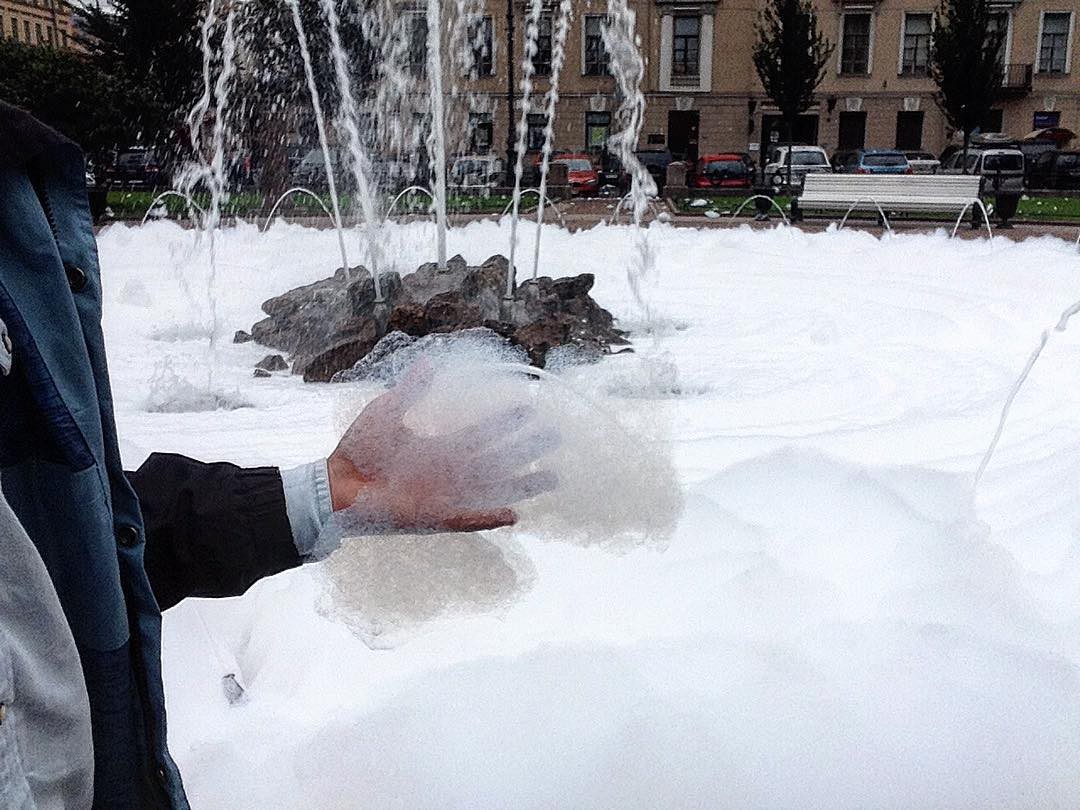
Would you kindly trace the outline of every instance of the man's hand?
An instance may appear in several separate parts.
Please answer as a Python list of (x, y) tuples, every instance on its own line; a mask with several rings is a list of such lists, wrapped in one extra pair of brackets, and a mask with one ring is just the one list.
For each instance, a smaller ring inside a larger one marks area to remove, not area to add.
[(334, 512), (352, 507), (361, 525), (373, 531), (438, 531), (469, 532), (511, 525), (517, 520), (511, 505), (551, 490), (558, 484), (553, 473), (520, 471), (555, 446), (559, 438), (548, 432), (528, 431), (533, 414), (529, 408), (513, 408), (481, 427), (469, 425), (452, 434), (421, 436), (405, 425), (405, 414), (427, 392), (432, 380), (432, 368), (421, 361), (396, 387), (372, 401), (352, 424), (327, 462)]

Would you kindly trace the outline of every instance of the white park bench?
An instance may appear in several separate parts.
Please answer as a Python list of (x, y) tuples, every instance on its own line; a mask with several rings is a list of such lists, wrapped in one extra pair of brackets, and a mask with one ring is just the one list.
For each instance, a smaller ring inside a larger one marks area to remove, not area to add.
[(980, 198), (980, 177), (976, 175), (869, 175), (847, 174), (808, 174), (797, 202), (793, 204), (793, 219), (805, 211), (844, 212), (839, 228), (844, 226), (848, 217), (855, 211), (877, 213), (885, 227), (891, 231), (887, 215), (897, 213), (942, 213), (957, 214), (957, 219), (952, 234), (954, 235), (964, 217), (973, 207), (982, 211), (988, 233), (992, 236), (988, 213)]

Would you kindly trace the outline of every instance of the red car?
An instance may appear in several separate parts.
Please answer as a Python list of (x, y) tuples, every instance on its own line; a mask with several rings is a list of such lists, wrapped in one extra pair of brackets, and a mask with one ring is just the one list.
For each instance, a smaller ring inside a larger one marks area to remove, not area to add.
[(752, 186), (751, 168), (740, 153), (722, 153), (703, 156), (697, 162), (691, 183), (692, 187), (704, 189), (722, 188), (747, 189)]
[(577, 195), (598, 193), (600, 184), (599, 173), (592, 163), (590, 156), (585, 154), (560, 154), (552, 162), (567, 165), (568, 180), (572, 193)]

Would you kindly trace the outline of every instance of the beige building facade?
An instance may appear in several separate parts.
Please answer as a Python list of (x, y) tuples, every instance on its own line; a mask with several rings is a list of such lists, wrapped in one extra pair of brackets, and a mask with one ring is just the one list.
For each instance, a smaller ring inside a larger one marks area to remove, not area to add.
[[(721, 151), (760, 153), (775, 135), (777, 112), (763, 93), (752, 62), (756, 20), (763, 3), (758, 0), (641, 0), (632, 3), (647, 71), (644, 86), (647, 108), (639, 148), (668, 149), (683, 159)], [(836, 47), (814, 104), (800, 122), (796, 138), (828, 149), (868, 147), (918, 149), (940, 154), (953, 135), (934, 99), (935, 86), (928, 74), (929, 45), (936, 0), (880, 0), (876, 2), (816, 0), (818, 26)], [(1052, 127), (1080, 128), (1080, 70), (1074, 44), (1080, 7), (1076, 0), (1005, 0), (994, 7), (996, 24), (1005, 30), (1003, 61), (1005, 80), (999, 101), (982, 129), (1021, 137), (1034, 130)], [(609, 76), (599, 31), (607, 3), (602, 0), (575, 0), (556, 120), (556, 148), (563, 150), (596, 150), (602, 145), (616, 105), (615, 81)], [(488, 0), (484, 34), (491, 43), (479, 77), (468, 84), (480, 100), (472, 117), (472, 146), (475, 151), (505, 152), (507, 125), (507, 9), (504, 0)], [(530, 148), (536, 147), (543, 131), (543, 96), (548, 80), (538, 77), (529, 114)], [(520, 65), (526, 6), (514, 0), (516, 64)], [(551, 21), (543, 23), (540, 47), (540, 74), (548, 72)]]
[(61, 0), (0, 0), (0, 38), (17, 41), (26, 44), (38, 45), (65, 49), (75, 47), (75, 33), (71, 5)]

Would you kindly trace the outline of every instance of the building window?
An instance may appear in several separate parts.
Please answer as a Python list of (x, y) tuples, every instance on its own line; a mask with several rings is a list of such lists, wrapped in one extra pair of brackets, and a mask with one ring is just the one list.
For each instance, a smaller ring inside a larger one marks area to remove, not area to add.
[(547, 124), (547, 115), (539, 113), (529, 113), (527, 119), (527, 138), (526, 151), (539, 151), (543, 149)]
[(927, 13), (906, 14), (902, 57), (901, 74), (908, 76), (924, 76), (928, 75), (931, 33), (931, 15)]
[(31, 25), (28, 20), (23, 20), (24, 41), (29, 44), (32, 40), (31, 35)]
[(843, 24), (841, 58), (841, 74), (867, 74), (869, 70), (869, 62), (871, 15), (867, 13), (851, 13), (843, 15)]
[(898, 111), (896, 125), (896, 149), (916, 151), (922, 149), (922, 135), (924, 120), (924, 111)]
[(694, 78), (699, 77), (699, 59), (701, 28), (701, 16), (675, 16), (673, 23), (674, 27), (672, 61), (672, 73), (673, 77)]
[(1051, 13), (1047, 12), (1043, 14), (1040, 40), (1039, 61), (1039, 73), (1063, 74), (1067, 72), (1068, 42), (1071, 23), (1071, 12), (1059, 13)]
[(1001, 32), (1001, 43), (998, 55), (998, 62), (1001, 66), (1003, 71), (1005, 70), (1006, 56), (1009, 51), (1010, 15), (1006, 12), (995, 12), (990, 15), (990, 20), (988, 28), (991, 33)]
[(485, 16), (474, 21), (471, 30), (471, 37), (473, 57), (472, 68), (473, 77), (492, 76), (494, 72), (493, 25), (491, 16)]
[(51, 26), (46, 26), (46, 40), (50, 48), (54, 45), (54, 41), (53, 30)]
[(40, 45), (44, 42), (44, 38), (41, 23), (35, 23), (36, 43)]
[(538, 23), (538, 33), (536, 43), (536, 51), (533, 61), (534, 75), (546, 76), (551, 74), (552, 54), (552, 16), (544, 13)]
[(610, 134), (611, 116), (610, 112), (585, 112), (585, 142), (586, 150), (590, 152), (602, 152), (606, 150), (608, 139)]
[(488, 113), (470, 113), (469, 119), (471, 151), (475, 154), (485, 154), (491, 151), (493, 143), (493, 130), (492, 115)]
[(407, 55), (409, 73), (416, 78), (423, 78), (426, 74), (427, 50), (427, 21), (424, 16), (417, 14), (410, 15), (408, 34), (409, 38)]
[(605, 76), (610, 75), (610, 58), (604, 43), (602, 29), (605, 17), (597, 15), (586, 15), (584, 25), (584, 49), (583, 74), (589, 76)]
[(67, 31), (62, 32), (62, 38), (63, 48), (67, 49), (69, 46), (69, 39)]
[(14, 41), (19, 41), (19, 33), (18, 20), (12, 17), (11, 22), (11, 35)]

